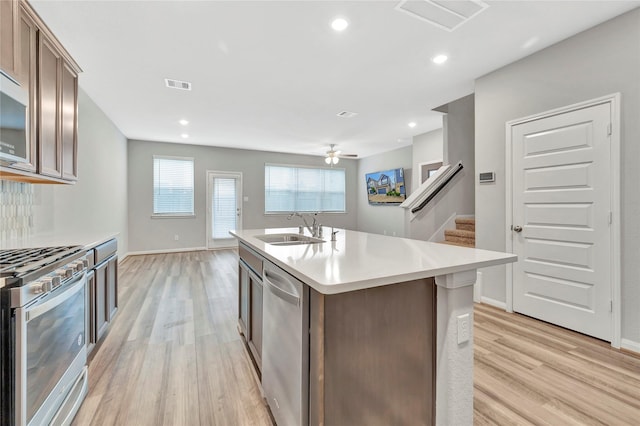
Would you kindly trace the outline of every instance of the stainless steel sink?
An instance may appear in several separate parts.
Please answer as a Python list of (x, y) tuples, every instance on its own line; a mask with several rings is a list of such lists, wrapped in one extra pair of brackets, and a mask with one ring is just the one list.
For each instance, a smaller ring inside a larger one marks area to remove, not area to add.
[(315, 238), (299, 234), (291, 233), (283, 233), (279, 234), (270, 234), (258, 235), (254, 237), (268, 244), (285, 246), (292, 245), (300, 245), (320, 243), (325, 242), (321, 239)]

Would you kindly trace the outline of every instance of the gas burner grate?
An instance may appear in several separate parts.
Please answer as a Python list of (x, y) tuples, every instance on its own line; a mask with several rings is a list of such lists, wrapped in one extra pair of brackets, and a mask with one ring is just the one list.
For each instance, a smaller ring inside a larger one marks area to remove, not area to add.
[(64, 256), (80, 250), (83, 246), (63, 246), (59, 247), (32, 248), (24, 249), (0, 250), (0, 274), (4, 275), (18, 270), (24, 272), (50, 264)]

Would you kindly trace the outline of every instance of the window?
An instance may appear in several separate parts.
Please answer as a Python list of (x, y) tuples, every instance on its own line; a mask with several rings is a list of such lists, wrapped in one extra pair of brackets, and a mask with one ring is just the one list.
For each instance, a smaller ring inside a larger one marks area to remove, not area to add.
[(153, 214), (160, 216), (190, 216), (194, 215), (194, 162), (193, 158), (170, 157), (154, 156), (153, 195)]
[(291, 167), (289, 166), (265, 165), (265, 213), (312, 212), (345, 212), (345, 170), (334, 168)]

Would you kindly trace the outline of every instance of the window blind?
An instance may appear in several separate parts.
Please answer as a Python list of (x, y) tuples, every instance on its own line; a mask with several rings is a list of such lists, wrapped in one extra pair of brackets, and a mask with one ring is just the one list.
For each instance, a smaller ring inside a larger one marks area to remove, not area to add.
[(334, 168), (314, 168), (265, 165), (265, 213), (307, 212), (345, 212), (345, 170)]
[(154, 187), (153, 206), (153, 215), (194, 215), (194, 162), (192, 158), (181, 158), (154, 156), (154, 168), (153, 183)]
[(228, 231), (237, 229), (237, 206), (236, 179), (232, 178), (214, 178), (213, 192), (212, 197), (213, 224), (212, 229), (212, 238), (217, 239), (223, 239), (232, 238)]

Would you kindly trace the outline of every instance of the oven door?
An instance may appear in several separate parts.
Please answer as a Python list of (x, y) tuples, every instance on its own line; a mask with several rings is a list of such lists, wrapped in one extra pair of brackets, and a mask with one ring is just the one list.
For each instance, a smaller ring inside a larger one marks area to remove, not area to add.
[(55, 415), (86, 364), (85, 294), (86, 288), (86, 272), (77, 278), (65, 284), (31, 305), (16, 309), (16, 392), (15, 397), (16, 425), (37, 425), (48, 424)]

